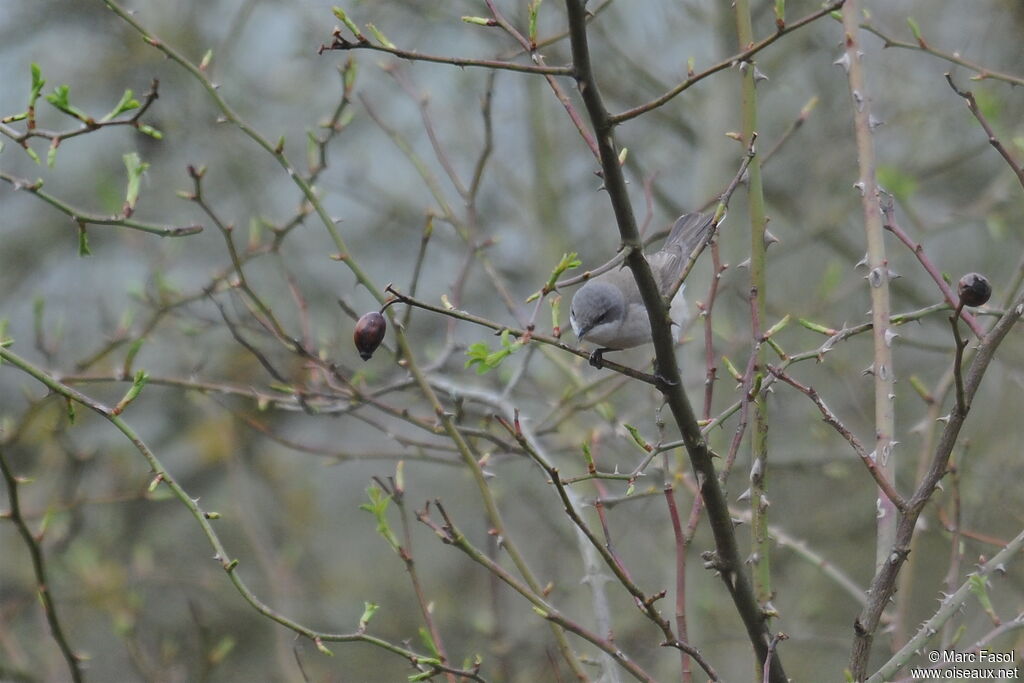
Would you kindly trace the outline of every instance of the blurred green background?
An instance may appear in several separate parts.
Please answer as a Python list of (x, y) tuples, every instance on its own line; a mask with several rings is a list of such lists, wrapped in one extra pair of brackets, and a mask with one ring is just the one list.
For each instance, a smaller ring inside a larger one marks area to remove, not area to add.
[[(370, 632), (422, 651), (419, 611), (403, 566), (360, 507), (372, 477), (392, 476), (403, 454), (409, 509), (439, 497), (473, 542), (497, 555), (473, 480), (463, 468), (414, 460), (425, 452), (400, 439), (445, 443), (370, 407), (334, 414), (260, 407), (244, 390), (273, 395), (274, 379), (235, 341), (208, 297), (175, 307), (147, 332), (155, 304), (196, 295), (231, 264), (222, 237), (196, 205), (175, 195), (193, 189), (185, 166), (206, 166), (203, 193), (243, 250), (295, 216), (302, 198), (284, 171), (220, 114), (200, 85), (97, 1), (8, 0), (0, 6), (0, 116), (23, 110), (33, 61), (52, 87), (68, 83), (73, 104), (99, 116), (129, 87), (138, 95), (159, 78), (159, 97), (143, 120), (164, 132), (159, 142), (125, 126), (64, 141), (50, 169), (6, 139), (0, 168), (94, 213), (114, 214), (124, 201), (124, 154), (135, 150), (149, 165), (135, 218), (158, 223), (207, 226), (200, 235), (170, 240), (99, 225), (88, 230), (92, 256), (79, 257), (76, 224), (30, 194), (0, 183), (0, 313), (18, 352), (59, 375), (113, 376), (124, 364), (125, 344), (84, 370), (81, 364), (118, 334), (146, 338), (134, 365), (155, 377), (240, 386), (236, 396), (152, 383), (125, 415), (191, 495), (223, 516), (215, 525), (250, 587), (274, 609), (314, 629), (354, 632), (365, 600), (381, 605)], [(152, 475), (138, 453), (102, 419), (83, 410), (69, 427), (64, 405), (24, 375), (0, 368), (4, 452), (24, 484), (21, 504), (35, 529), (44, 524), (50, 584), (72, 647), (86, 655), (90, 681), (400, 681), (413, 672), (402, 659), (365, 644), (332, 644), (333, 659), (251, 609), (231, 586), (194, 521), (178, 501), (147, 490)], [(317, 190), (354, 256), (377, 284), (408, 288), (428, 211), (439, 213), (436, 196), (368, 110), (411, 145), (458, 216), (467, 212), (426, 135), (417, 99), (427, 102), (438, 143), (460, 177), (468, 181), (485, 140), (480, 104), (490, 81), (486, 70), (406, 62), (372, 51), (316, 53), (336, 23), (328, 2), (137, 0), (136, 20), (195, 63), (212, 49), (210, 75), (234, 110), (306, 170), (306, 134), (331, 116), (343, 93), (338, 68), (350, 56), (359, 64), (352, 118), (333, 140)], [(863, 33), (881, 182), (896, 196), (899, 221), (951, 278), (976, 270), (992, 279), (999, 309), (1021, 267), (1024, 192), (942, 74), (971, 89), (1010, 152), (1024, 158), (1021, 90), (919, 52), (893, 48)], [(864, 252), (849, 92), (840, 67), (842, 28), (827, 16), (758, 54), (760, 151), (772, 149), (814, 97), (818, 105), (764, 167), (770, 231), (780, 240), (768, 252), (768, 325), (788, 314), (837, 328), (867, 320), (868, 292), (857, 263)], [(523, 313), (563, 252), (577, 251), (586, 269), (604, 263), (619, 245), (613, 217), (591, 154), (541, 77), (499, 72), (493, 83), (493, 147), (475, 207), (478, 241)], [(864, 468), (806, 398), (780, 385), (770, 398), (770, 520), (866, 587), (874, 564), (875, 488)], [(618, 128), (639, 220), (647, 218), (645, 182), (651, 182), (651, 231), (714, 198), (733, 177), (744, 150), (725, 134), (739, 130), (740, 78), (735, 67), (706, 79), (666, 105)], [(554, 681), (562, 668), (547, 628), (526, 603), (413, 519), (414, 556), (453, 664), (480, 653), (487, 680)], [(280, 251), (251, 260), (245, 275), (286, 326), (371, 389), (396, 385), (385, 401), (431, 418), (429, 405), (401, 384), (409, 374), (383, 351), (363, 365), (350, 344), (353, 324), (336, 299), (360, 314), (377, 304), (332, 255), (336, 250), (313, 215), (287, 236)], [(646, 101), (685, 78), (689, 58), (698, 71), (738, 51), (729, 3), (617, 0), (589, 24), (594, 62), (608, 106), (616, 112)], [(1011, 332), (981, 389), (956, 454), (965, 539), (959, 583), (980, 555), (991, 556), (1023, 526), (1020, 404), (1024, 346), (1019, 330)], [(480, 441), (508, 530), (564, 612), (590, 625), (594, 615), (573, 530), (543, 473), (525, 458)], [(782, 658), (795, 680), (842, 680), (859, 603), (817, 568), (780, 545), (772, 559)], [(867, 3), (874, 27), (913, 42), (905, 17), (913, 16), (931, 46), (1022, 77), (1023, 4), (1010, 0), (940, 3), (921, 0)], [(589, 441), (602, 470), (630, 471), (643, 458), (622, 425), (658, 440), (656, 391), (613, 379), (569, 403), (577, 411), (540, 436), (564, 473), (584, 473), (580, 444)], [(0, 679), (59, 681), (68, 673), (39, 609), (29, 558), (12, 524), (0, 528)], [(427, 53), (487, 58), (516, 52), (506, 34), (459, 20), (487, 12), (482, 3), (379, 1), (345, 6), (358, 23), (374, 22), (398, 46)], [(502, 400), (541, 428), (571, 384), (603, 376), (578, 357), (519, 352), (486, 376), (463, 368), (465, 344), (496, 341), (487, 331), (461, 322), (453, 327), (457, 349), (434, 374), (460, 387), (500, 392), (529, 358), (526, 374)], [(899, 488), (910, 491), (931, 421), (909, 378), (933, 388), (950, 366), (953, 343), (945, 314), (901, 327), (896, 349)], [(713, 543), (704, 525), (690, 554), (689, 637), (727, 681), (750, 678), (750, 648), (726, 591), (698, 559)], [(608, 510), (612, 542), (638, 584), (650, 593), (669, 589), (662, 612), (672, 613), (675, 550), (662, 496), (639, 496)], [(792, 367), (865, 442), (872, 442), (871, 340), (865, 334), (839, 346), (820, 363)], [(719, 239), (726, 270), (713, 316), (715, 348), (742, 369), (749, 350), (746, 193), (738, 190)], [(933, 613), (949, 565), (950, 538), (937, 511), (953, 504), (948, 485), (925, 514), (913, 558), (905, 629)], [(659, 680), (677, 680), (679, 663), (621, 588), (608, 584), (616, 642)], [(437, 219), (417, 294), (436, 305), (467, 263), (467, 246), (451, 225)], [(887, 235), (895, 312), (940, 302), (939, 293), (909, 250)], [(217, 300), (291, 380), (320, 386), (301, 361), (257, 327), (240, 297), (221, 292)], [(515, 325), (480, 263), (470, 263), (459, 308)], [(443, 350), (448, 321), (417, 310), (407, 331), (424, 365)], [(701, 405), (704, 371), (703, 333), (697, 325), (679, 351), (692, 401)], [(1014, 565), (990, 590), (1005, 620), (1024, 612), (1024, 572)], [(776, 339), (790, 353), (816, 348), (826, 339), (792, 322)], [(966, 646), (993, 627), (973, 602), (958, 619)], [(564, 6), (547, 1), (540, 10), (541, 37), (565, 30)], [(712, 268), (704, 256), (687, 283), (689, 299), (705, 301)], [(104, 403), (117, 403), (127, 385), (96, 381), (76, 386)], [(721, 364), (712, 415), (740, 396)], [(774, 31), (773, 3), (755, 2), (755, 34)], [(59, 131), (75, 122), (41, 102), (39, 125)], [(746, 488), (747, 446), (727, 487), (732, 501)], [(736, 417), (708, 435), (715, 451), (726, 452)], [(525, 27), (527, 2), (498, 2), (511, 21)], [(655, 461), (636, 491), (661, 490), (661, 461)], [(551, 66), (570, 62), (563, 40), (542, 50)], [(473, 405), (466, 424), (504, 434)], [(790, 22), (819, 8), (816, 2), (786, 3)], [(377, 457), (343, 459), (289, 448), (285, 441), (324, 451)], [(642, 367), (652, 354), (644, 349), (616, 355)], [(1020, 636), (1010, 631), (993, 649), (1021, 648)], [(884, 662), (890, 638), (877, 637), (873, 661)], [(604, 494), (621, 497), (625, 483), (609, 480)], [(279, 438), (270, 438), (245, 422), (256, 419)], [(551, 331), (547, 304), (537, 328)], [(589, 500), (597, 493), (589, 482), (577, 488)], [(692, 494), (679, 487), (684, 514)], [(689, 471), (682, 453), (672, 471)]]

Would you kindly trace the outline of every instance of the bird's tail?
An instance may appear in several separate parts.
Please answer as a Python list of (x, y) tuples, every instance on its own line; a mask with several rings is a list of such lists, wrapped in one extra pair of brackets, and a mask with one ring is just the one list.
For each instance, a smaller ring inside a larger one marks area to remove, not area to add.
[(686, 259), (704, 238), (713, 221), (713, 215), (707, 215), (700, 213), (688, 213), (678, 218), (661, 249), (678, 254), (678, 258)]

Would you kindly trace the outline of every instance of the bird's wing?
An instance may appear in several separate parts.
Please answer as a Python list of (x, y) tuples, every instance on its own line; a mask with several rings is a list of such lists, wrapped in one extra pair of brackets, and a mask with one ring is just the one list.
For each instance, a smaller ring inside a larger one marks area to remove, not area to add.
[(675, 223), (661, 250), (648, 256), (648, 260), (663, 292), (672, 285), (680, 274), (689, 256), (705, 236), (714, 217), (698, 213), (691, 213), (681, 216)]
[[(674, 225), (661, 250), (647, 255), (648, 260), (660, 291), (665, 293), (682, 271), (688, 257), (704, 237), (714, 217), (698, 213), (690, 213), (679, 218)], [(644, 304), (632, 273), (627, 266), (623, 265), (597, 277), (601, 280), (616, 286), (622, 291), (627, 304)]]

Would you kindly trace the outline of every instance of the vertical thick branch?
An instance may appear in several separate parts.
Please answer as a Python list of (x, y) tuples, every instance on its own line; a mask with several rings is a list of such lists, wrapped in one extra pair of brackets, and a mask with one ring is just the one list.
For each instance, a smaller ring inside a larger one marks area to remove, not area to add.
[(771, 658), (770, 675), (771, 683), (783, 683), (787, 680), (777, 653), (768, 651), (769, 638), (763, 612), (758, 604), (743, 566), (725, 496), (719, 484), (708, 446), (699, 429), (691, 404), (683, 389), (670, 328), (667, 303), (661, 295), (649, 265), (643, 256), (642, 244), (613, 137), (613, 122), (602, 100), (591, 65), (586, 27), (586, 12), (583, 0), (566, 0), (571, 45), (577, 83), (597, 140), (603, 178), (613, 208), (626, 257), (625, 261), (635, 277), (650, 319), (660, 378), (659, 386), (679, 428), (706, 505), (710, 526), (715, 539), (716, 552), (710, 562), (720, 573), (732, 597), (753, 645), (758, 662)]
[[(846, 69), (854, 110), (854, 127), (859, 163), (859, 177), (856, 187), (860, 190), (867, 245), (868, 280), (872, 305), (873, 357), (872, 371), (874, 382), (876, 439), (874, 457), (883, 476), (890, 482), (895, 480), (895, 462), (891, 457), (895, 426), (894, 403), (894, 372), (892, 362), (891, 342), (894, 336), (890, 329), (889, 269), (884, 244), (884, 231), (876, 178), (870, 106), (862, 63), (862, 54), (857, 35), (860, 17), (860, 6), (858, 0), (850, 0), (844, 4), (842, 12), (845, 37), (845, 52), (839, 63)], [(896, 511), (891, 501), (880, 493), (878, 499), (878, 513), (876, 549), (876, 569), (885, 562), (893, 546), (897, 522)]]
[[(767, 520), (768, 500), (766, 489), (768, 445), (767, 434), (768, 428), (767, 393), (758, 392), (753, 400), (754, 426), (751, 436), (750, 498), (752, 515), (751, 524), (752, 548), (751, 557), (753, 584), (758, 601), (763, 607), (771, 601), (770, 545)], [(752, 343), (755, 349), (753, 386), (759, 386), (764, 367), (766, 347), (760, 343), (760, 326), (765, 317), (766, 288), (765, 265), (766, 244), (765, 239), (766, 219), (762, 181), (760, 157), (755, 154), (751, 159), (748, 168), (748, 201), (750, 224), (750, 265), (751, 329)], [(748, 148), (752, 146), (757, 127), (756, 71), (752, 62), (743, 62), (742, 67), (742, 141)], [(754, 42), (749, 0), (735, 0), (735, 11), (739, 48), (743, 50)]]

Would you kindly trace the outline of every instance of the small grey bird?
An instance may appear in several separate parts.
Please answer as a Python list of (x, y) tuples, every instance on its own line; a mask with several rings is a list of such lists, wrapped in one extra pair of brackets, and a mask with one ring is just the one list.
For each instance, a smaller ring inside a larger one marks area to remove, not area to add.
[[(595, 367), (601, 367), (602, 354), (607, 351), (632, 348), (652, 341), (650, 324), (646, 309), (632, 273), (628, 268), (621, 267), (604, 273), (590, 280), (574, 294), (570, 309), (570, 323), (579, 341), (586, 340), (600, 346), (592, 355), (590, 361)], [(690, 255), (707, 233), (713, 218), (699, 213), (691, 213), (682, 216), (676, 221), (661, 250), (646, 256), (661, 293), (664, 297), (681, 273)], [(683, 295), (684, 287), (680, 287), (670, 304), (670, 317), (675, 326), (683, 324), (686, 318), (686, 304)]]

